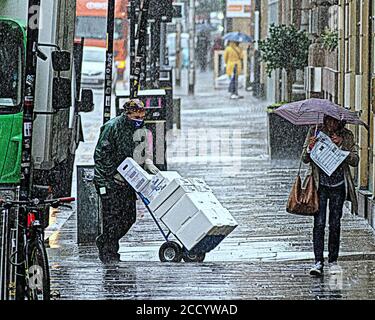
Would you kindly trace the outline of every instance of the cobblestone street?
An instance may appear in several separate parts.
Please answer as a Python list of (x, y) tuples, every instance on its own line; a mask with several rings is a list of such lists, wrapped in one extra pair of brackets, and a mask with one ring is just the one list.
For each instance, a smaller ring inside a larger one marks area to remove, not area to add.
[[(342, 239), (340, 255), (341, 275), (331, 276), (327, 273), (321, 279), (308, 276), (308, 269), (313, 261), (312, 244), (312, 218), (295, 216), (285, 212), (285, 205), (290, 189), (298, 170), (298, 161), (270, 161), (267, 150), (267, 122), (266, 103), (252, 97), (251, 93), (240, 90), (245, 99), (231, 101), (226, 90), (214, 91), (212, 73), (197, 73), (196, 96), (187, 96), (185, 87), (180, 89), (174, 94), (182, 98), (182, 129), (168, 131), (168, 170), (177, 170), (182, 176), (203, 178), (211, 187), (215, 195), (237, 220), (239, 225), (218, 247), (207, 255), (204, 264), (164, 264), (159, 262), (158, 251), (164, 240), (146, 209), (139, 206), (137, 222), (121, 242), (121, 262), (117, 265), (102, 266), (97, 256), (97, 249), (93, 246), (77, 246), (76, 215), (74, 211), (63, 226), (50, 234), (48, 252), (51, 264), (52, 289), (60, 291), (60, 299), (375, 299), (375, 234), (364, 219), (352, 215), (346, 210), (342, 224)], [(90, 121), (90, 126), (85, 126), (85, 135), (93, 140), (82, 146), (79, 158), (89, 162), (101, 119), (89, 114), (82, 121)], [(213, 146), (220, 144), (229, 146), (229, 152), (222, 154), (213, 153)]]

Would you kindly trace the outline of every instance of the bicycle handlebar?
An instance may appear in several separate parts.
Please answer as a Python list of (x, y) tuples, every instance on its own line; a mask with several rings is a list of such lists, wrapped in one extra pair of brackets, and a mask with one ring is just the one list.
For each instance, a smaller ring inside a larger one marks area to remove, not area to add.
[(60, 205), (64, 203), (68, 203), (72, 202), (76, 200), (74, 197), (63, 197), (65, 198), (50, 199), (46, 199), (42, 200), (37, 198), (31, 200), (17, 201), (10, 200), (0, 199), (0, 207), (6, 208), (10, 208), (17, 205), (22, 206), (22, 205), (27, 206), (36, 206), (51, 205), (57, 208)]

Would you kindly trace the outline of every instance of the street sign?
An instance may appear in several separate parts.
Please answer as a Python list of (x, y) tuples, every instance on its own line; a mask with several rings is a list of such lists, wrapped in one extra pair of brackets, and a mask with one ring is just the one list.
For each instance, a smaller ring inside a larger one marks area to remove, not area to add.
[(227, 18), (249, 18), (251, 15), (252, 0), (227, 0)]

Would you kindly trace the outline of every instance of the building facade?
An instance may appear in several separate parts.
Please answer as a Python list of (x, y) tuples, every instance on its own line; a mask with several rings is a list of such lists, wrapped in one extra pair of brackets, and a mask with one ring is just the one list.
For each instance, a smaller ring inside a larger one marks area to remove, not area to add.
[[(328, 99), (358, 113), (363, 121), (368, 124), (368, 130), (362, 126), (351, 126), (350, 128), (354, 133), (359, 147), (360, 165), (352, 171), (356, 181), (359, 203), (359, 215), (366, 219), (375, 229), (375, 205), (374, 195), (375, 167), (373, 143), (374, 139), (375, 81), (375, 0), (290, 0), (280, 1), (270, 0), (261, 2), (266, 3), (261, 11), (261, 38), (265, 40), (270, 23), (287, 24), (293, 24), (302, 30), (307, 30), (312, 41), (309, 51), (308, 64), (305, 69), (297, 72), (295, 83), (293, 87), (296, 100), (300, 100), (301, 83), (304, 83), (304, 93), (306, 98), (314, 97)], [(284, 96), (286, 79), (282, 72), (276, 73), (269, 79), (262, 70), (260, 81), (264, 87), (264, 96), (272, 102), (282, 101)]]
[(372, 226), (375, 227), (374, 200), (374, 154), (373, 150), (374, 132), (374, 92), (375, 87), (374, 76), (374, 27), (375, 1), (371, 0), (340, 0), (338, 3), (338, 23), (339, 39), (338, 58), (339, 70), (338, 93), (338, 103), (343, 106), (359, 113), (363, 121), (369, 125), (369, 130), (361, 126), (351, 129), (355, 130), (360, 152), (360, 164), (356, 174), (358, 183), (359, 211), (359, 215), (367, 219)]
[[(357, 186), (357, 192), (359, 203), (359, 215), (367, 220), (375, 229), (374, 184), (374, 154), (373, 150), (374, 132), (374, 83), (374, 29), (375, 0), (337, 0), (335, 1), (310, 1), (310, 27), (309, 31), (316, 39), (310, 49), (309, 58), (305, 81), (306, 97), (316, 97), (328, 99), (358, 113), (363, 121), (368, 124), (369, 130), (362, 126), (351, 126), (350, 128), (355, 134), (359, 148), (360, 164), (353, 172)], [(337, 36), (336, 46), (327, 49), (327, 35), (333, 39)]]

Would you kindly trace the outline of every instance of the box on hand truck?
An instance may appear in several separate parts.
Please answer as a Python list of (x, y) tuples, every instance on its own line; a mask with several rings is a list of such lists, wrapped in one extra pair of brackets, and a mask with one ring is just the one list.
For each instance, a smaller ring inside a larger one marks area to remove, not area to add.
[[(160, 248), (159, 257), (162, 262), (179, 262), (183, 259), (187, 262), (202, 262), (207, 252), (212, 250), (238, 226), (237, 222), (226, 208), (224, 208), (212, 192), (211, 188), (202, 179), (192, 178), (182, 178), (177, 172), (169, 171), (162, 171), (153, 176), (148, 175), (133, 159), (127, 158), (118, 168), (119, 173), (127, 180), (136, 191), (148, 210), (150, 214), (166, 241)], [(133, 181), (135, 176), (148, 180), (139, 188), (140, 182)], [(183, 245), (168, 239), (171, 234)], [(159, 219), (168, 230), (167, 234), (163, 231)]]

